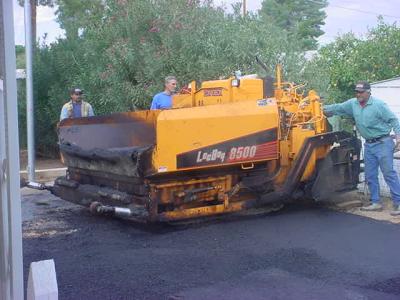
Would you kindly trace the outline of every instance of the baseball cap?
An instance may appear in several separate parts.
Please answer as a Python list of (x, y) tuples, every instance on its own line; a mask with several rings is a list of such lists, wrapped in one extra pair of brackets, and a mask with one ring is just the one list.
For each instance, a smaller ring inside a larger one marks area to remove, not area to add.
[(79, 88), (74, 88), (72, 89), (71, 90), (71, 94), (81, 95), (83, 94), (83, 90)]
[(353, 90), (360, 92), (365, 92), (365, 91), (369, 92), (371, 88), (370, 84), (366, 81), (360, 81), (355, 85), (355, 89)]

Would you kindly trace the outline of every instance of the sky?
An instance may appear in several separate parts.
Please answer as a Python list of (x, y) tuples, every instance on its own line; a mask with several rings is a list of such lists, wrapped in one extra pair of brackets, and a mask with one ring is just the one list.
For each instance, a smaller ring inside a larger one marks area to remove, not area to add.
[[(327, 15), (325, 22), (326, 23), (321, 29), (326, 33), (318, 39), (322, 45), (332, 41), (340, 34), (352, 32), (358, 36), (362, 36), (367, 32), (369, 28), (376, 26), (378, 15), (383, 15), (386, 22), (391, 24), (395, 22), (400, 23), (400, 0), (329, 0), (329, 4), (325, 11)], [(58, 37), (63, 36), (63, 30), (59, 28), (57, 21), (56, 23), (55, 9), (46, 7), (38, 7), (37, 12), (37, 36), (41, 38), (47, 33), (46, 43), (50, 43)], [(24, 9), (17, 4), (17, 0), (13, 0), (14, 6), (15, 43), (21, 45), (25, 44), (24, 27)], [(262, 0), (247, 0), (247, 9), (250, 11), (256, 11), (261, 8), (261, 4)], [(229, 11), (232, 3), (238, 2), (238, 0), (214, 0), (215, 5), (224, 5)]]

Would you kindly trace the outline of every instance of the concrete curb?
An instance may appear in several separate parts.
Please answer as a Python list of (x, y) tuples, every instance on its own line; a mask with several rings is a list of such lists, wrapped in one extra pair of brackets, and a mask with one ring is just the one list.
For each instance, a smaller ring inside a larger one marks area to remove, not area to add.
[(338, 203), (333, 203), (332, 202), (331, 207), (334, 208), (341, 210), (346, 210), (356, 208), (358, 207), (362, 207), (363, 203), (361, 200), (349, 200), (351, 201), (346, 201)]
[[(35, 170), (35, 181), (42, 183), (54, 181), (57, 177), (64, 176), (66, 175), (66, 172), (67, 168), (63, 167), (61, 168), (43, 169)], [(25, 181), (24, 182), (28, 180), (28, 176), (27, 171), (20, 171), (20, 173), (21, 181)]]

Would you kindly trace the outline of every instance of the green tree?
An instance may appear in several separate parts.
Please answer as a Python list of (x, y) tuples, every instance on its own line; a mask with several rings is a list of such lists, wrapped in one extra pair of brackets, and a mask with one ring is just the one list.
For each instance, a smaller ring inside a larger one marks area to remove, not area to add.
[[(341, 102), (354, 96), (353, 90), (355, 82), (362, 80), (366, 80), (372, 82), (392, 78), (400, 75), (400, 28), (396, 24), (385, 24), (381, 18), (377, 27), (370, 29), (365, 39), (358, 38), (351, 34), (347, 34), (339, 37), (332, 43), (321, 48), (318, 54), (315, 58), (309, 65), (306, 72), (310, 74), (327, 74), (323, 77), (327, 79), (325, 89), (330, 101)], [(310, 81), (315, 83), (315, 77), (310, 76)]]
[[(231, 76), (235, 70), (240, 70), (244, 73), (256, 73), (260, 71), (255, 61), (255, 56), (259, 55), (268, 65), (272, 73), (277, 62), (283, 63), (287, 78), (301, 82), (300, 70), (304, 69), (305, 64), (299, 43), (289, 40), (286, 32), (268, 22), (262, 21), (256, 14), (249, 14), (244, 18), (238, 13), (228, 14), (220, 8), (213, 6), (211, 1), (185, 0), (129, 1), (125, 0), (91, 1), (80, 6), (71, 0), (68, 7), (60, 4), (58, 18), (65, 28), (71, 28), (65, 39), (60, 39), (51, 45), (39, 45), (34, 72), (35, 97), (37, 101), (36, 130), (39, 147), (45, 152), (49, 149), (56, 149), (56, 138), (55, 129), (62, 104), (68, 100), (68, 89), (75, 86), (83, 88), (88, 101), (92, 104), (97, 115), (114, 112), (148, 108), (153, 95), (163, 88), (163, 78), (169, 74), (177, 75), (179, 83), (184, 84), (193, 80), (200, 81)], [(70, 15), (77, 16), (81, 11), (86, 13), (77, 19), (65, 17)]]
[[(31, 11), (31, 21), (32, 37), (32, 41), (34, 45), (36, 42), (36, 30), (37, 6), (46, 6), (53, 7), (56, 0), (28, 0), (30, 1)], [(24, 0), (18, 0), (18, 2), (20, 6), (24, 6)]]
[(15, 46), (16, 60), (16, 65), (17, 69), (24, 69), (25, 67), (25, 47), (21, 45), (17, 45)]
[(106, 1), (100, 0), (87, 0), (83, 1), (79, 0), (56, 0), (57, 2), (58, 8), (56, 12), (58, 21), (61, 28), (65, 30), (67, 39), (76, 39), (81, 34), (83, 29), (87, 27), (91, 24), (100, 24), (100, 18), (104, 16), (106, 7), (107, 6)]
[(266, 21), (271, 22), (282, 29), (287, 31), (292, 38), (300, 40), (302, 43), (302, 48), (306, 50), (317, 49), (317, 38), (324, 33), (320, 27), (325, 24), (326, 13), (323, 10), (328, 4), (327, 0), (263, 0), (260, 12), (261, 18)]
[(70, 82), (76, 82), (88, 91), (88, 98), (95, 98), (98, 113), (106, 113), (111, 106), (114, 111), (148, 107), (152, 95), (162, 87), (163, 78), (169, 74), (176, 74), (180, 82), (187, 82), (194, 79), (198, 81), (227, 76), (236, 69), (240, 69), (244, 72), (254, 72), (256, 67), (254, 61), (255, 54), (261, 54), (271, 66), (277, 63), (279, 57), (289, 64), (299, 64), (300, 60), (294, 50), (300, 46), (288, 41), (285, 33), (275, 26), (261, 21), (255, 16), (244, 18), (234, 14), (229, 16), (221, 9), (212, 7), (211, 2), (182, 0), (134, 1), (108, 1), (103, 14), (90, 19), (80, 27), (82, 32), (74, 47), (72, 38), (68, 38), (68, 44), (75, 49), (70, 54), (75, 73), (71, 75)]

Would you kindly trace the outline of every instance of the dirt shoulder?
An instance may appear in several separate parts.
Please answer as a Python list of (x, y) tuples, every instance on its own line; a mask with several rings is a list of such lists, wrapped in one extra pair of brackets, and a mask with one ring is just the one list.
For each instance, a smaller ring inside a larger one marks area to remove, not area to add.
[(391, 216), (390, 213), (392, 210), (392, 203), (391, 199), (386, 197), (382, 197), (383, 210), (379, 212), (370, 212), (362, 211), (361, 207), (369, 204), (369, 199), (368, 195), (358, 191), (352, 191), (339, 196), (335, 198), (335, 203), (332, 202), (331, 208), (353, 214), (377, 220), (391, 222), (389, 223), (400, 224), (400, 216)]
[(386, 198), (382, 202), (384, 206), (384, 209), (380, 212), (371, 212), (361, 211), (360, 208), (353, 208), (348, 210), (348, 212), (353, 214), (362, 216), (378, 220), (392, 222), (390, 223), (400, 224), (400, 216), (391, 216), (390, 213), (392, 210), (392, 203), (390, 199)]

